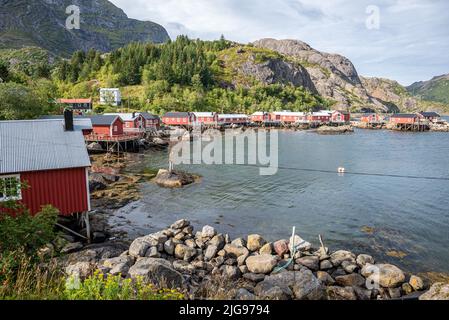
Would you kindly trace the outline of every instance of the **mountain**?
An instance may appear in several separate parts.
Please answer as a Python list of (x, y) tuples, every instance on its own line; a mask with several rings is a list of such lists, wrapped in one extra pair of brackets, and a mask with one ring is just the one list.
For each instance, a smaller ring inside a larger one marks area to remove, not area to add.
[(381, 101), (370, 95), (364, 86), (361, 79), (358, 74), (356, 69), (350, 60), (340, 55), (321, 52), (298, 40), (286, 40), (262, 39), (253, 43), (254, 47), (272, 50), (284, 56), (289, 61), (300, 65), (305, 69), (308, 78), (310, 78), (316, 91), (322, 96), (335, 102), (334, 108), (347, 108), (351, 110), (372, 109), (382, 111), (398, 111), (397, 107), (391, 104)]
[[(126, 14), (107, 0), (0, 0), (0, 48), (17, 49), (30, 46), (41, 47), (55, 55), (68, 56), (76, 50), (86, 50), (93, 48), (105, 52), (121, 47), (133, 41), (163, 43), (170, 39), (167, 31), (161, 26), (152, 22), (144, 22), (128, 18)], [(66, 8), (71, 5), (77, 5), (80, 9), (80, 29), (67, 30), (65, 26), (66, 20), (69, 16), (66, 12)]]
[(449, 104), (449, 74), (438, 76), (428, 81), (417, 82), (407, 87), (408, 92), (415, 96), (419, 97), (425, 100), (438, 102), (446, 104)]
[(390, 108), (396, 108), (403, 112), (435, 111), (446, 113), (449, 109), (448, 106), (437, 102), (426, 101), (418, 97), (411, 95), (407, 90), (407, 88), (401, 85), (397, 81), (380, 78), (373, 78), (361, 77), (362, 83), (369, 95), (381, 102), (390, 106)]

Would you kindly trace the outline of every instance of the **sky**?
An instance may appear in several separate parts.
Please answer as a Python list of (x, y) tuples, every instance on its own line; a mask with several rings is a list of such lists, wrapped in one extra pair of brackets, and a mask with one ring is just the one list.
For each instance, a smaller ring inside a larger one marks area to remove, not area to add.
[(172, 39), (181, 34), (185, 34), (192, 38), (207, 40), (218, 39), (222, 34), (229, 40), (246, 43), (263, 38), (296, 39), (306, 42), (317, 50), (344, 55), (353, 62), (360, 75), (393, 79), (404, 85), (408, 85), (416, 81), (428, 80), (434, 76), (449, 73), (449, 1), (445, 0), (266, 0), (109, 0), (126, 12), (130, 18), (153, 21), (162, 25), (166, 28)]

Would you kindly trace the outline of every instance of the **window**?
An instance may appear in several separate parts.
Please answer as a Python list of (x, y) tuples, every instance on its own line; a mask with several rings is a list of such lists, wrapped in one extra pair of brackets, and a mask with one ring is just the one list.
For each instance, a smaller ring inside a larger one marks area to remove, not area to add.
[(20, 175), (11, 175), (7, 176), (0, 176), (0, 202), (4, 201), (13, 200), (21, 200), (21, 190)]

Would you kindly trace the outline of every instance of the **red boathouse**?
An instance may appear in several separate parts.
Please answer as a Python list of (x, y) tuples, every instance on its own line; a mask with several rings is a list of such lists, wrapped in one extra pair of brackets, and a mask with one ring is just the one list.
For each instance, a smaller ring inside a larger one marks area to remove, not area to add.
[(423, 118), (421, 115), (415, 114), (395, 114), (390, 117), (390, 121), (391, 123), (400, 124), (413, 124), (417, 123)]
[(109, 137), (120, 136), (124, 134), (124, 121), (119, 116), (113, 115), (96, 115), (90, 117), (92, 123), (93, 131), (93, 135), (104, 136)]
[(165, 125), (172, 126), (189, 126), (193, 125), (196, 121), (196, 118), (194, 114), (190, 112), (167, 112), (162, 118), (162, 120)]
[[(74, 130), (73, 117), (63, 122), (58, 120), (0, 121), (0, 181), (0, 209), (5, 201), (14, 200), (24, 204), (33, 215), (40, 211), (43, 206), (50, 205), (58, 209), (61, 215), (67, 216), (77, 213), (85, 213), (90, 211), (90, 201), (88, 175), (88, 169), (91, 165), (81, 130)], [(25, 184), (26, 188), (20, 188), (21, 184)]]

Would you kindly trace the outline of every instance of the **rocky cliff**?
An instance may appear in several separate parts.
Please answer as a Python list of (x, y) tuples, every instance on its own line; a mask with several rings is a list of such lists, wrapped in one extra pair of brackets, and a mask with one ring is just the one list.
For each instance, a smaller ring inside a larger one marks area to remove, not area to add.
[[(56, 55), (66, 56), (77, 50), (86, 50), (93, 48), (107, 52), (133, 41), (146, 41), (161, 43), (169, 39), (167, 31), (161, 26), (152, 22), (145, 22), (129, 19), (125, 13), (107, 0), (0, 0), (0, 48), (20, 48), (28, 46), (35, 46), (43, 48)], [(80, 8), (80, 29), (69, 30), (64, 26), (68, 15), (65, 8), (73, 4)]]
[(340, 55), (321, 52), (298, 40), (285, 40), (263, 39), (253, 43), (256, 48), (262, 48), (272, 50), (285, 56), (292, 61), (304, 67), (319, 94), (336, 102), (335, 108), (342, 108), (357, 109), (370, 108), (385, 111), (397, 111), (390, 109), (390, 105), (382, 102), (369, 95), (364, 87), (355, 67), (350, 60)]

